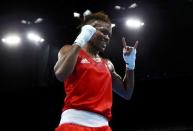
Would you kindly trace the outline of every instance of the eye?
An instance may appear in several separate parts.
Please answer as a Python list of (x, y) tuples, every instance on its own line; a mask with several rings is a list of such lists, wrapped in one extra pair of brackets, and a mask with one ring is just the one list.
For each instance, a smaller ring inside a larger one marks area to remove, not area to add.
[(103, 34), (108, 36), (110, 38), (111, 37), (111, 33), (107, 30), (100, 30)]

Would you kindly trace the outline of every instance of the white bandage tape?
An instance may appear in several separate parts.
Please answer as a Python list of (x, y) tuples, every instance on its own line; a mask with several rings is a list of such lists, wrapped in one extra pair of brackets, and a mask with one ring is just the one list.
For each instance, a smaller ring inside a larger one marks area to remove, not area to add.
[(88, 43), (88, 42), (94, 34), (96, 31), (96, 30), (93, 26), (89, 25), (84, 25), (81, 29), (81, 30), (80, 34), (79, 34), (74, 42), (74, 44), (77, 44), (78, 45), (82, 48), (84, 45)]
[(126, 67), (129, 69), (134, 70), (135, 68), (136, 52), (136, 48), (135, 50), (134, 47), (130, 54), (124, 54), (123, 52), (123, 56), (125, 63), (126, 61)]

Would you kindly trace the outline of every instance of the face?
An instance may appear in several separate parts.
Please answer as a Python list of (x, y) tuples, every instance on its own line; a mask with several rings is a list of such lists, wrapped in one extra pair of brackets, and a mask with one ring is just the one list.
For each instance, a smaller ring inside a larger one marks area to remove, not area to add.
[(112, 32), (111, 24), (107, 23), (103, 21), (99, 21), (97, 20), (93, 22), (92, 21), (91, 25), (96, 28), (97, 31), (95, 36), (91, 43), (96, 50), (103, 52), (106, 48), (107, 44), (108, 45), (110, 41), (110, 39)]

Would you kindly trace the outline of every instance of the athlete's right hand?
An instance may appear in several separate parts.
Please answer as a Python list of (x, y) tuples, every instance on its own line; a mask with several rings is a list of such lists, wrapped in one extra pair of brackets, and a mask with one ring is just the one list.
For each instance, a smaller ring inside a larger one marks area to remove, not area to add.
[(95, 33), (96, 31), (96, 30), (93, 26), (89, 25), (84, 25), (81, 29), (81, 30), (80, 34), (79, 34), (74, 42), (74, 44), (79, 45), (81, 48), (88, 43), (88, 42), (92, 37)]

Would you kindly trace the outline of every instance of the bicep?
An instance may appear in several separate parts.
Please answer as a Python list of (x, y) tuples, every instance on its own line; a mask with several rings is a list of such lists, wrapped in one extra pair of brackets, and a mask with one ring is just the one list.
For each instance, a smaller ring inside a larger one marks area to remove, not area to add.
[(118, 95), (126, 100), (129, 100), (131, 95), (131, 91), (125, 89), (124, 86), (123, 80), (119, 74), (117, 74), (113, 64), (112, 65), (111, 61), (108, 60), (108, 67), (111, 73), (112, 77), (112, 86), (113, 92), (114, 92)]
[(129, 100), (130, 99), (131, 91), (125, 89), (124, 86), (123, 81), (120, 75), (116, 73), (115, 69), (114, 72), (110, 73), (112, 74), (112, 86), (113, 92), (120, 96), (121, 97), (126, 100)]
[(112, 84), (113, 92), (114, 92), (120, 96), (125, 99), (127, 99), (129, 94), (128, 95), (128, 91), (125, 90), (124, 87), (123, 81), (120, 75), (116, 73), (116, 71), (114, 67), (114, 66), (111, 61), (108, 60), (108, 67), (111, 73), (112, 77)]

